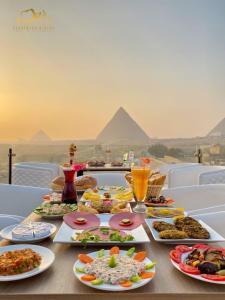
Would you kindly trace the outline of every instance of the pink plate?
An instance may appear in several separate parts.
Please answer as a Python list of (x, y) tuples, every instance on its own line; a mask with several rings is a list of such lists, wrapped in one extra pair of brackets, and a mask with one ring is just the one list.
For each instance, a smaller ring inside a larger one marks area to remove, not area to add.
[[(86, 229), (100, 225), (100, 220), (96, 215), (88, 213), (89, 212), (73, 212), (68, 214), (63, 217), (64, 222), (72, 228), (75, 229)], [(79, 224), (75, 223), (75, 222), (77, 218), (84, 218), (86, 219), (86, 223), (82, 224)]]
[[(109, 224), (112, 228), (122, 230), (132, 230), (138, 227), (143, 224), (145, 220), (145, 216), (144, 214), (140, 214), (127, 212), (122, 212), (124, 213), (119, 213), (112, 216), (109, 221)], [(133, 223), (129, 225), (120, 225), (120, 224), (123, 219), (128, 219)]]

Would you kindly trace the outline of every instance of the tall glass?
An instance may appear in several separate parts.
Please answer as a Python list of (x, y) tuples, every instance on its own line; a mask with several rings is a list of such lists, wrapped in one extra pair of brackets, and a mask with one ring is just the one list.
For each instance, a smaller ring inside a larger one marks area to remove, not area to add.
[(147, 166), (133, 166), (131, 172), (133, 180), (133, 189), (137, 203), (138, 204), (134, 207), (133, 211), (137, 213), (145, 213), (146, 211), (146, 207), (144, 203), (145, 198), (147, 193), (148, 185), (148, 179), (150, 175), (150, 168)]
[(69, 169), (69, 168), (67, 169), (63, 169), (63, 170), (65, 177), (65, 183), (62, 195), (62, 202), (69, 204), (77, 203), (77, 194), (74, 183), (74, 179), (75, 171), (74, 169)]

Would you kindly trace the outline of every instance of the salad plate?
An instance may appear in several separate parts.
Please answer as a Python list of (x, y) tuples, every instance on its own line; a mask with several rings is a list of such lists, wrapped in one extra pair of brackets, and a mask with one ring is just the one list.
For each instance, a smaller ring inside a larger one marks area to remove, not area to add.
[[(166, 226), (174, 225), (174, 220), (171, 218), (163, 218), (161, 219), (157, 219), (157, 221), (153, 219), (146, 219), (145, 221), (147, 225), (150, 230), (153, 237), (157, 242), (169, 244), (180, 244), (178, 243), (187, 244), (201, 243), (208, 242), (206, 243), (220, 242), (225, 241), (225, 238), (222, 236), (216, 231), (204, 222), (201, 220), (195, 220), (198, 222), (198, 226), (199, 226), (207, 233), (207, 237), (204, 237), (196, 238), (185, 236), (187, 237), (179, 237), (161, 238), (160, 235), (163, 231), (160, 232), (154, 228), (157, 227), (153, 224), (159, 223), (164, 224), (162, 225), (166, 224)], [(164, 231), (168, 232), (171, 228), (167, 228), (165, 229), (169, 229)], [(191, 219), (189, 217), (185, 217), (183, 218), (187, 218)], [(174, 232), (173, 227), (171, 231), (173, 231), (174, 234)], [(177, 233), (177, 229), (176, 231), (175, 235)], [(178, 220), (180, 219), (182, 218), (178, 218)]]
[(60, 202), (43, 202), (42, 204), (33, 210), (34, 213), (46, 219), (56, 219), (63, 218), (64, 215), (77, 210), (77, 204), (68, 204)]
[(182, 273), (192, 278), (205, 282), (223, 285), (225, 285), (225, 266), (224, 262), (225, 258), (225, 248), (219, 247), (211, 247), (208, 245), (198, 244), (191, 247), (188, 247), (184, 245), (178, 245), (175, 249), (170, 251), (170, 255), (171, 261), (174, 267)]
[[(100, 251), (89, 253), (88, 255), (84, 254), (80, 254), (73, 267), (73, 271), (75, 276), (79, 281), (88, 286), (97, 289), (107, 291), (124, 291), (138, 288), (147, 284), (154, 278), (156, 270), (155, 269), (155, 264), (150, 259), (146, 257), (146, 253), (144, 251), (136, 253), (134, 247), (129, 249), (128, 251), (120, 250), (119, 247), (113, 247), (109, 250), (100, 249)], [(127, 268), (123, 268), (125, 264)]]
[[(118, 229), (116, 234), (113, 236), (114, 240), (101, 240), (94, 238), (91, 240), (86, 241), (86, 244), (91, 245), (105, 245), (118, 244), (118, 242), (125, 245), (149, 243), (150, 240), (142, 224), (136, 228), (131, 230), (127, 230), (124, 228), (121, 233)], [(73, 229), (64, 222), (63, 222), (61, 226), (55, 236), (53, 243), (59, 243), (75, 245), (83, 245), (82, 241), (77, 239), (78, 236), (84, 233), (84, 230), (77, 229)], [(109, 221), (112, 216), (111, 214), (100, 214), (96, 216), (100, 219), (100, 228), (102, 227), (107, 228), (107, 232), (108, 231), (113, 228), (109, 225)], [(128, 236), (124, 241), (123, 237)], [(95, 229), (95, 235), (96, 233), (96, 227)]]
[(0, 247), (0, 258), (5, 252), (10, 251), (23, 250), (28, 249), (33, 251), (37, 253), (36, 254), (41, 256), (41, 261), (39, 265), (30, 271), (14, 275), (0, 275), (0, 282), (15, 281), (28, 278), (36, 275), (45, 271), (46, 270), (53, 264), (55, 257), (54, 253), (50, 250), (48, 248), (36, 245), (26, 244), (21, 244), (19, 245), (12, 245), (8, 246)]

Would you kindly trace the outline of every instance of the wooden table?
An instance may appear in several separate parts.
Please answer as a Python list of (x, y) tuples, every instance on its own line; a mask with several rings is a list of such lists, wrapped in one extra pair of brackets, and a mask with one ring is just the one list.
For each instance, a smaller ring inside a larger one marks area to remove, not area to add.
[[(82, 300), (121, 300), (125, 299), (134, 300), (140, 300), (144, 299), (153, 300), (174, 300), (196, 300), (220, 300), (225, 299), (225, 286), (201, 282), (188, 277), (175, 269), (170, 262), (168, 254), (169, 250), (174, 247), (154, 242), (151, 237), (151, 244), (138, 246), (136, 250), (146, 250), (152, 260), (157, 262), (157, 269), (155, 278), (147, 285), (138, 289), (129, 291), (114, 293), (99, 291), (88, 287), (79, 282), (73, 275), (72, 267), (80, 252), (90, 252), (98, 249), (91, 246), (84, 250), (79, 247), (52, 243), (51, 238), (40, 243), (41, 245), (50, 248), (55, 254), (56, 258), (54, 264), (46, 271), (34, 277), (16, 282), (0, 283), (0, 299), (33, 300), (56, 300), (60, 299), (67, 300), (77, 299)], [(39, 221), (41, 217), (31, 214), (28, 218), (34, 221)], [(61, 223), (59, 220), (53, 222), (58, 228)], [(191, 204), (191, 199), (187, 206), (194, 208), (194, 203)], [(3, 240), (0, 244), (2, 246), (9, 244)], [(146, 229), (150, 237), (150, 232)]]

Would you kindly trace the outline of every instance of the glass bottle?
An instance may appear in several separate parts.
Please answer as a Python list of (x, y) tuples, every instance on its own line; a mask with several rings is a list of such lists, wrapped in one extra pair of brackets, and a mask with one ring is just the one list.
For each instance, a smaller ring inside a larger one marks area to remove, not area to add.
[(77, 203), (77, 194), (76, 189), (74, 184), (74, 180), (75, 170), (71, 169), (64, 169), (63, 172), (64, 172), (65, 180), (64, 188), (62, 194), (62, 202), (69, 204)]

